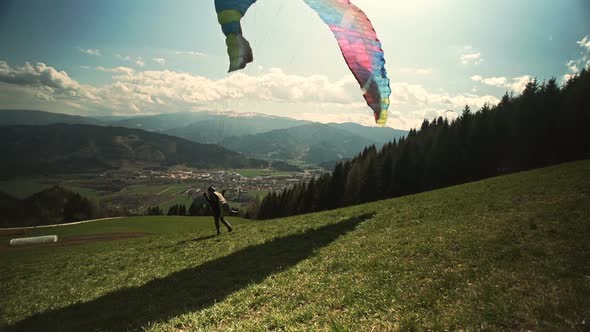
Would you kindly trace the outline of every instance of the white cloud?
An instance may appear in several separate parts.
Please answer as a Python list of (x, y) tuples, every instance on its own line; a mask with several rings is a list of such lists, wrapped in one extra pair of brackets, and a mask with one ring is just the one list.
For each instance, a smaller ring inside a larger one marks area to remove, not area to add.
[(139, 67), (143, 67), (145, 66), (145, 62), (142, 57), (123, 56), (119, 54), (117, 54), (116, 57), (121, 60), (134, 63), (136, 65)]
[(481, 57), (481, 53), (477, 52), (479, 53), (470, 53), (462, 54), (461, 56), (461, 60), (462, 64), (480, 64), (482, 61)]
[(487, 85), (511, 90), (515, 92), (520, 93), (525, 89), (527, 83), (531, 81), (533, 77), (526, 75), (514, 78), (510, 80), (505, 77), (495, 77), (485, 78), (479, 75), (475, 75), (470, 78), (474, 81)]
[(60, 97), (66, 96), (81, 98), (101, 109), (113, 109), (122, 113), (129, 109), (139, 109), (149, 112), (161, 112), (161, 104), (168, 105), (171, 111), (178, 111), (231, 100), (248, 99), (267, 101), (277, 103), (321, 103), (345, 105), (359, 102), (360, 95), (357, 82), (349, 78), (332, 82), (323, 76), (317, 75), (308, 76), (290, 75), (278, 69), (272, 69), (260, 75), (252, 76), (242, 73), (237, 73), (220, 80), (214, 80), (200, 76), (166, 70), (160, 71), (145, 71), (137, 72), (131, 68), (126, 67), (106, 68), (99, 65), (96, 70), (115, 74), (112, 83), (98, 87), (83, 85), (70, 78), (65, 71), (59, 71), (42, 63), (33, 66), (28, 63), (21, 67), (12, 67), (4, 61), (0, 61), (0, 82), (35, 89), (47, 96)]
[(156, 63), (160, 65), (165, 65), (166, 63), (166, 59), (164, 58), (153, 58), (152, 60)]
[(485, 103), (494, 104), (500, 102), (496, 97), (488, 95), (483, 96), (470, 94), (460, 94), (452, 95), (443, 91), (439, 92), (430, 92), (420, 85), (399, 82), (392, 86), (392, 104), (397, 108), (412, 106), (419, 109), (425, 109), (429, 108), (446, 110), (450, 108), (460, 109), (467, 105), (476, 108), (481, 108)]
[(584, 48), (588, 51), (590, 51), (590, 36), (586, 36), (581, 40), (576, 43), (581, 47)]
[(99, 49), (88, 49), (78, 48), (79, 51), (84, 54), (95, 56), (102, 56), (102, 55)]
[[(307, 76), (289, 75), (278, 69), (272, 69), (267, 72), (256, 76), (252, 76), (242, 73), (235, 73), (223, 79), (215, 80), (200, 76), (166, 70), (134, 72), (114, 77), (114, 83), (104, 88), (111, 94), (108, 98), (129, 98), (129, 92), (137, 98), (152, 103), (153, 97), (157, 97), (165, 103), (181, 103), (197, 105), (228, 99), (244, 99), (249, 98), (280, 103), (307, 103), (314, 102), (343, 104), (354, 102), (351, 91), (358, 90), (358, 86), (354, 80), (345, 79), (334, 82), (330, 82), (326, 77), (317, 75)], [(124, 93), (119, 96), (115, 93), (120, 91)]]
[(422, 122), (425, 118), (432, 119), (440, 117), (447, 118), (452, 121), (457, 116), (456, 112), (450, 110), (459, 110), (463, 109), (465, 105), (469, 105), (474, 110), (482, 107), (486, 104), (493, 105), (499, 103), (499, 99), (490, 95), (481, 95), (465, 93), (463, 94), (451, 94), (442, 90), (434, 92), (427, 89), (420, 85), (398, 82), (392, 85), (392, 94), (391, 98), (392, 104), (390, 111), (388, 125), (400, 129), (407, 129), (419, 127)]
[[(374, 123), (371, 110), (367, 107), (357, 82), (351, 75), (339, 80), (331, 80), (321, 75), (306, 76), (289, 74), (279, 69), (266, 70), (253, 76), (242, 72), (235, 73), (223, 79), (214, 80), (201, 76), (167, 70), (153, 71), (139, 71), (126, 67), (105, 68), (101, 66), (94, 69), (113, 74), (111, 83), (100, 86), (83, 85), (69, 77), (67, 73), (40, 63), (34, 66), (27, 63), (21, 67), (12, 67), (0, 60), (0, 82), (3, 86), (18, 87), (21, 95), (30, 97), (21, 97), (20, 106), (26, 100), (34, 99), (28, 105), (42, 105), (42, 109), (64, 108), (82, 112), (121, 114), (137, 113), (148, 114), (209, 109), (225, 110), (230, 109), (242, 112), (260, 112), (326, 122), (346, 122), (351, 121), (369, 125)], [(419, 126), (425, 117), (447, 116), (449, 109), (460, 110), (467, 104), (476, 110), (486, 103), (494, 104), (500, 101), (492, 96), (468, 94), (450, 94), (443, 91), (432, 92), (420, 85), (398, 82), (392, 85), (392, 102), (389, 125), (403, 129)], [(6, 106), (7, 102), (1, 102), (0, 107)]]
[(576, 73), (579, 71), (578, 65), (580, 61), (570, 60), (566, 65), (571, 72)]
[(462, 64), (466, 65), (470, 64), (477, 65), (481, 64), (484, 61), (482, 57), (481, 52), (475, 51), (472, 46), (466, 46), (461, 50), (460, 55), (460, 60)]
[(565, 82), (575, 75), (583, 68), (590, 68), (590, 36), (586, 36), (581, 40), (576, 42), (582, 49), (581, 53), (580, 58), (573, 60), (567, 61), (566, 65), (568, 69), (567, 73), (562, 77)]
[(524, 76), (517, 77), (513, 79), (513, 81), (510, 86), (512, 90), (516, 91), (517, 92), (521, 92), (525, 90), (526, 85), (534, 79), (533, 77), (528, 75), (524, 75)]
[(207, 54), (201, 53), (203, 52), (189, 51), (176, 51), (175, 54), (178, 55), (182, 55), (199, 56), (204, 56)]
[(107, 68), (100, 66), (94, 68), (99, 71), (111, 73), (120, 74), (125, 74), (129, 75), (133, 73), (134, 71), (134, 69), (128, 67), (118, 66), (120, 67), (111, 68)]
[(85, 98), (91, 100), (95, 98), (91, 87), (82, 85), (72, 78), (64, 71), (59, 71), (43, 63), (38, 63), (32, 66), (28, 61), (25, 65), (18, 67), (12, 67), (5, 61), (0, 60), (0, 82), (18, 86), (29, 87), (35, 88), (38, 92), (45, 96), (65, 96), (75, 98)]
[(506, 87), (507, 85), (508, 80), (504, 77), (499, 77), (483, 78), (483, 77), (479, 75), (475, 75), (470, 78), (474, 81), (480, 82), (484, 84), (499, 87)]

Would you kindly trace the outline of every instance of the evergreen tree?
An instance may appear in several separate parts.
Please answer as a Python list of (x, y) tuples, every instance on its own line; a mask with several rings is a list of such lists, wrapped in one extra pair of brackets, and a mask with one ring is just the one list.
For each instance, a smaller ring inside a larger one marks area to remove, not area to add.
[(187, 209), (185, 205), (186, 204), (181, 204), (179, 207), (178, 211), (178, 215), (183, 216), (185, 216), (187, 213)]
[(167, 213), (168, 216), (177, 215), (178, 215), (179, 207), (179, 205), (177, 204), (170, 206)]
[(90, 201), (79, 194), (74, 192), (67, 200), (63, 208), (63, 218), (64, 222), (70, 222), (83, 220), (91, 218), (93, 213), (93, 207)]
[(151, 206), (153, 207), (148, 207), (147, 212), (148, 215), (153, 215), (151, 216), (158, 215), (162, 215), (163, 213), (162, 209), (158, 206)]

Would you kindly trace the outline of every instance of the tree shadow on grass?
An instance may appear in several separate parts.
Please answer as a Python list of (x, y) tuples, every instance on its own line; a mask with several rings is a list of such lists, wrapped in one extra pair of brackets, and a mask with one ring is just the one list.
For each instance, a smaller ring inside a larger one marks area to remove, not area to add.
[(162, 321), (189, 311), (199, 310), (210, 306), (248, 285), (259, 283), (272, 274), (285, 270), (312, 256), (316, 250), (326, 246), (340, 237), (355, 229), (358, 224), (373, 217), (374, 213), (369, 213), (350, 218), (337, 223), (310, 230), (303, 233), (283, 237), (258, 245), (249, 247), (224, 257), (208, 262), (196, 267), (176, 272), (162, 279), (155, 279), (139, 287), (118, 290), (86, 303), (79, 303), (63, 308), (38, 314), (7, 327), (9, 331), (84, 331), (101, 330), (118, 331), (137, 330), (151, 322)]

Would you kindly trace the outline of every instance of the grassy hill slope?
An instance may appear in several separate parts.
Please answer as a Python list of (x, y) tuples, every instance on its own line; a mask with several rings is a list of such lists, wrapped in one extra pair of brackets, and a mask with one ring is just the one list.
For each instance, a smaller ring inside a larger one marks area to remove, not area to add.
[(114, 241), (94, 241), (82, 244), (18, 249), (0, 246), (0, 282), (2, 286), (0, 325), (8, 330), (120, 330), (145, 328), (156, 331), (217, 330), (221, 331), (278, 330), (386, 331), (391, 330), (586, 330), (590, 313), (590, 176), (590, 161), (581, 161), (528, 172), (504, 176), (430, 192), (325, 212), (263, 222), (236, 221), (236, 232), (213, 238), (212, 220), (200, 218), (131, 218), (34, 231), (28, 234), (57, 234), (64, 237), (118, 231), (151, 233), (145, 237)]

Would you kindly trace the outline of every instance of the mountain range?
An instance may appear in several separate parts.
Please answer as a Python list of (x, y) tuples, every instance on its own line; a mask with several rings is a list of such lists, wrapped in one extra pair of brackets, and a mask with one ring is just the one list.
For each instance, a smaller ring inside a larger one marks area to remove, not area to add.
[(0, 109), (0, 126), (19, 125), (45, 125), (62, 123), (60, 124), (79, 124), (102, 125), (107, 125), (108, 123), (95, 118), (72, 115), (33, 110), (20, 110)]
[(407, 135), (406, 131), (387, 128), (362, 126), (354, 123), (334, 123), (324, 124), (288, 118), (249, 113), (250, 114), (230, 113), (199, 112), (197, 113), (180, 113), (145, 116), (124, 119), (120, 121), (111, 121), (112, 125), (155, 131), (187, 139), (197, 143), (218, 144), (251, 157), (284, 160), (296, 160), (317, 163), (351, 158), (369, 145), (381, 145)]
[(6, 156), (0, 166), (0, 175), (5, 176), (69, 173), (76, 172), (98, 171), (131, 165), (144, 166), (169, 166), (181, 164), (197, 168), (260, 168), (268, 166), (268, 162), (250, 159), (241, 154), (216, 145), (195, 143), (181, 138), (141, 130), (118, 127), (71, 124), (53, 124), (42, 126), (3, 126), (0, 132), (0, 155)]
[[(390, 128), (369, 127), (351, 123), (335, 123), (323, 124), (281, 117), (250, 113), (212, 112), (210, 111), (174, 113), (140, 116), (108, 116), (96, 118), (29, 110), (0, 110), (0, 126), (14, 126), (18, 125), (41, 126), (62, 124), (99, 126), (103, 129), (87, 129), (85, 142), (98, 141), (103, 143), (102, 149), (110, 150), (114, 146), (130, 145), (124, 140), (106, 144), (105, 138), (106, 128), (120, 128), (110, 130), (112, 139), (116, 137), (149, 137), (146, 143), (149, 148), (140, 144), (132, 148), (133, 154), (124, 153), (119, 155), (124, 159), (133, 156), (133, 160), (154, 162), (155, 156), (165, 155), (159, 162), (169, 162), (176, 159), (159, 146), (153, 144), (153, 140), (160, 142), (181, 139), (175, 143), (185, 147), (188, 143), (215, 144), (225, 147), (207, 154), (221, 157), (225, 160), (231, 160), (228, 164), (251, 164), (247, 157), (280, 160), (295, 160), (313, 163), (321, 163), (351, 158), (369, 145), (382, 145), (397, 138), (405, 136), (407, 132)], [(5, 141), (2, 149), (10, 149), (6, 142), (17, 139), (14, 135), (23, 134), (28, 130), (12, 128), (2, 135)], [(38, 133), (48, 135), (57, 128), (68, 131), (73, 131), (72, 135), (82, 134), (79, 127), (50, 127)], [(116, 167), (115, 157), (106, 158), (101, 154), (95, 161), (100, 165)], [(221, 166), (226, 164), (209, 160), (199, 162), (193, 157), (187, 159), (194, 165), (210, 166), (214, 164)], [(238, 153), (229, 158), (224, 155), (232, 150), (241, 153), (243, 160), (238, 161)], [(195, 151), (202, 151), (203, 146), (195, 144)], [(122, 128), (132, 129), (137, 131), (123, 133)], [(155, 139), (157, 133), (167, 137)], [(89, 134), (95, 134), (99, 137), (90, 138)], [(138, 134), (143, 131), (153, 135)], [(87, 148), (78, 147), (85, 151), (92, 151)], [(57, 146), (53, 146), (49, 151), (54, 151)], [(25, 134), (33, 134), (34, 130)], [(79, 154), (74, 153), (70, 158)], [(146, 151), (153, 151), (153, 155)]]
[[(257, 158), (287, 160), (299, 160), (314, 163), (320, 163), (333, 160), (338, 160), (351, 158), (363, 150), (366, 146), (383, 144), (383, 142), (370, 139), (359, 130), (358, 134), (348, 130), (337, 124), (329, 124), (311, 123), (290, 128), (273, 130), (268, 132), (252, 135), (226, 138), (223, 142), (223, 146)], [(391, 140), (397, 137), (392, 133)]]

